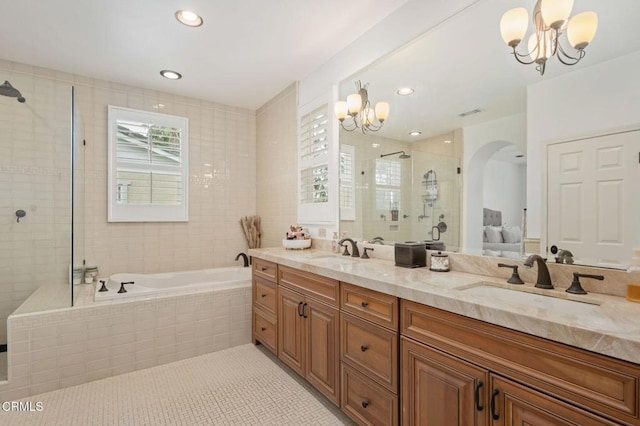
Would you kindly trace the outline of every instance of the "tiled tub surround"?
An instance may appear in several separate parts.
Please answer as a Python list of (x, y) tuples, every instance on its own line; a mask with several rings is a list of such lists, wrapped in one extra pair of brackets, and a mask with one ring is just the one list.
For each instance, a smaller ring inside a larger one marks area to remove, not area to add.
[(49, 391), (212, 352), (250, 342), (251, 314), (251, 287), (249, 281), (245, 287), (227, 290), (192, 292), (188, 294), (92, 303), (93, 285), (75, 286), (80, 294), (77, 301), (88, 304), (71, 308), (11, 315), (8, 319), (9, 351), (9, 382), (0, 385), (0, 400), (5, 401)]
[[(593, 301), (601, 304), (594, 311), (586, 315), (576, 314), (561, 309), (551, 310), (495, 297), (476, 296), (461, 290), (487, 281), (498, 286), (508, 287), (506, 280), (511, 272), (502, 268), (495, 276), (455, 271), (455, 262), (453, 271), (445, 273), (431, 272), (428, 268), (408, 269), (395, 267), (392, 261), (380, 259), (363, 260), (346, 257), (319, 250), (289, 251), (279, 248), (250, 249), (252, 256), (350, 283), (395, 296), (494, 324), (628, 361), (640, 364), (640, 306), (621, 297), (592, 293), (585, 296), (570, 296), (561, 288), (549, 291), (534, 289), (532, 284), (526, 284), (523, 288), (542, 293), (550, 293), (558, 297)], [(534, 282), (537, 269), (523, 271), (522, 276), (526, 283)], [(479, 262), (492, 262), (490, 258)], [(618, 283), (621, 287), (626, 283)]]

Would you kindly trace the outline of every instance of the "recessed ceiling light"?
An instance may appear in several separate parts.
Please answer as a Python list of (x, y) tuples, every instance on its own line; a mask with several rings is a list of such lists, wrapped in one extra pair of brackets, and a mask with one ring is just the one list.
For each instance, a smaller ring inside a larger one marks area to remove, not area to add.
[(156, 109), (160, 109), (165, 107), (165, 105), (161, 103), (160, 103), (153, 105), (153, 108)]
[(380, 146), (380, 144), (378, 143), (372, 143), (372, 148), (379, 148)]
[(191, 11), (185, 10), (178, 10), (175, 14), (176, 19), (183, 24), (187, 26), (194, 27), (200, 27), (203, 23), (203, 19), (197, 14)]
[(453, 142), (450, 140), (444, 140), (445, 145), (446, 144), (449, 144)]
[(164, 70), (160, 71), (160, 73), (162, 76), (168, 79), (175, 80), (181, 79), (182, 77), (183, 76), (179, 73), (175, 71), (169, 70)]
[(397, 94), (403, 96), (410, 95), (414, 93), (414, 89), (409, 87), (402, 87), (397, 90)]
[(411, 136), (418, 136), (422, 134), (422, 132), (420, 131), (413, 131), (408, 134)]

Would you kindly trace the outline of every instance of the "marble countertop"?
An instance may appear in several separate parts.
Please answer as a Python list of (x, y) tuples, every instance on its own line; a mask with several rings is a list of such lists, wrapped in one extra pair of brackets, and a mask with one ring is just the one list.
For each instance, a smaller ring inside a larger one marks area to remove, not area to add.
[(352, 258), (317, 249), (303, 250), (286, 250), (282, 248), (249, 249), (249, 255), (259, 258), (353, 284), (487, 322), (635, 363), (640, 364), (640, 303), (633, 303), (621, 297), (590, 293), (586, 295), (572, 295), (562, 290), (543, 290), (535, 288), (533, 284), (517, 285), (507, 284), (504, 278), (455, 271), (445, 272), (433, 272), (426, 268), (409, 269), (397, 267), (390, 260)]

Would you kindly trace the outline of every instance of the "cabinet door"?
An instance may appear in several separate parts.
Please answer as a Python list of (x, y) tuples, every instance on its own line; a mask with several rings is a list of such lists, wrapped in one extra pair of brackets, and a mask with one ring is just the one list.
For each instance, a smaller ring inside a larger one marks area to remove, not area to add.
[(306, 379), (328, 398), (337, 405), (339, 405), (339, 313), (338, 309), (315, 301), (307, 297), (303, 310), (306, 334), (306, 364), (307, 370)]
[(509, 426), (514, 425), (522, 426), (533, 425), (539, 426), (562, 425), (613, 425), (617, 424), (583, 410), (560, 401), (552, 397), (538, 392), (505, 378), (491, 375), (491, 384), (490, 409), (493, 420), (493, 424)]
[(304, 376), (304, 372), (305, 362), (303, 350), (304, 341), (303, 318), (300, 314), (304, 301), (304, 297), (300, 294), (281, 287), (278, 292), (278, 348), (279, 358), (286, 364), (299, 374)]
[(401, 366), (402, 376), (402, 425), (448, 426), (453, 425), (487, 425), (489, 409), (487, 405), (489, 376), (488, 371), (406, 338), (402, 336), (401, 341), (402, 362)]

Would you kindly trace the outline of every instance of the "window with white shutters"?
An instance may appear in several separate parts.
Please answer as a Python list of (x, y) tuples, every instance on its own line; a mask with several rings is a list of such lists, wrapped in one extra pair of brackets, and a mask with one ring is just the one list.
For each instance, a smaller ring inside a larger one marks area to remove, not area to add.
[(109, 221), (188, 221), (188, 122), (186, 118), (109, 106)]
[(400, 188), (401, 182), (401, 166), (400, 161), (384, 159), (376, 159), (375, 172), (376, 196), (376, 209), (381, 210), (400, 210), (401, 194)]
[(298, 187), (298, 215), (300, 223), (315, 224), (334, 222), (331, 210), (335, 208), (334, 196), (332, 191), (336, 191), (336, 181), (332, 182), (331, 168), (332, 136), (332, 121), (328, 113), (328, 104), (324, 103), (305, 112), (301, 110), (299, 118), (298, 175), (299, 182)]
[(339, 165), (340, 192), (339, 196), (340, 204), (340, 220), (355, 220), (355, 150), (353, 146), (344, 144), (340, 146)]

